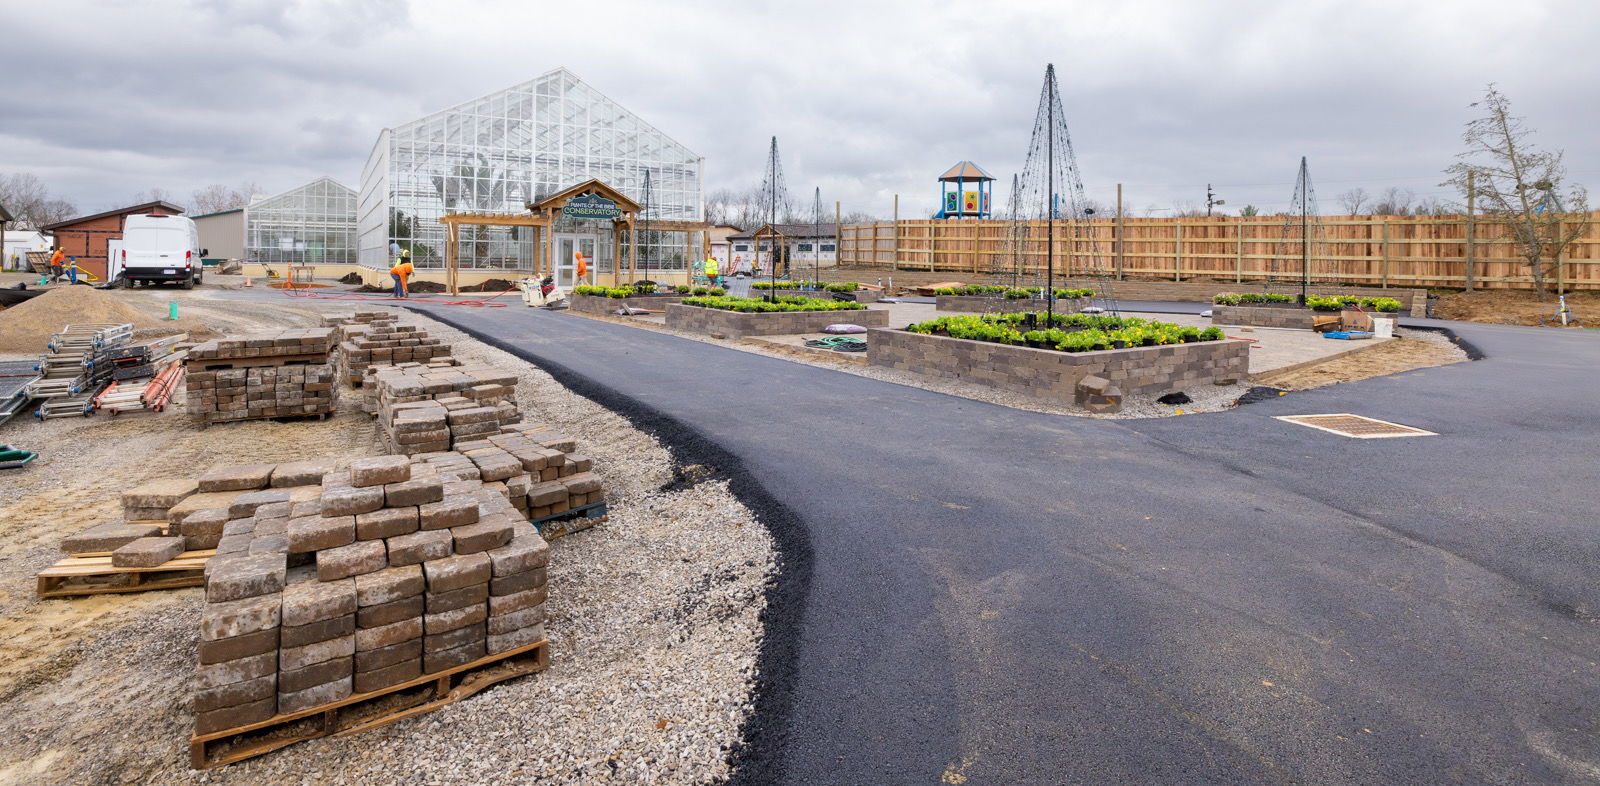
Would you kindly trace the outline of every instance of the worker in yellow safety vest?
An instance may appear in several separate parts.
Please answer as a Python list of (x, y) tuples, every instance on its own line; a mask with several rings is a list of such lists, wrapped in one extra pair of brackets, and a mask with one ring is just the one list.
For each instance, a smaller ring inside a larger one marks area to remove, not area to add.
[(719, 264), (717, 259), (713, 256), (708, 255), (703, 266), (703, 273), (712, 286), (720, 286)]

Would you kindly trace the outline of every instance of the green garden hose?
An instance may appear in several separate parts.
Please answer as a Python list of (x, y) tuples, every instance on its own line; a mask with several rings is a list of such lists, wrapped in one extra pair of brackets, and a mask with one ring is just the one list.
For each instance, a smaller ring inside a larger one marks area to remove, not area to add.
[(821, 339), (807, 340), (804, 345), (808, 347), (829, 349), (844, 352), (861, 352), (867, 350), (867, 342), (861, 339), (849, 336), (830, 336)]

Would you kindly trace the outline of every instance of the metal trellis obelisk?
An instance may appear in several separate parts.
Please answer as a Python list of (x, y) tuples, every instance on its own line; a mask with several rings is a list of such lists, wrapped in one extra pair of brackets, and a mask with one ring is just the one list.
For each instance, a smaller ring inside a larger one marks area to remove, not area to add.
[[(772, 136), (771, 143), (759, 196), (761, 212), (767, 216), (771, 232), (769, 265), (772, 288), (768, 295), (769, 300), (775, 297), (779, 254), (780, 234), (777, 226), (780, 215), (786, 215), (791, 212), (789, 198), (780, 163), (776, 137)], [(756, 245), (757, 258), (759, 261), (760, 242), (758, 237)]]
[[(1079, 239), (1078, 229), (1089, 215), (1088, 202), (1063, 112), (1053, 65), (1047, 65), (1034, 127), (1018, 193), (1014, 198), (1019, 209), (1014, 218), (1030, 233), (1033, 226), (1041, 224), (1044, 232), (1045, 278), (1044, 296), (1047, 308), (1047, 320), (1053, 319), (1056, 223), (1059, 218), (1068, 221), (1068, 236), (1072, 243), (1067, 256), (1067, 275), (1071, 275)], [(1090, 269), (1099, 269), (1100, 262), (1096, 243), (1090, 238), (1089, 244)]]
[(1314, 256), (1327, 257), (1327, 240), (1306, 158), (1302, 156), (1289, 210), (1285, 215), (1277, 251), (1274, 257), (1269, 286), (1278, 271), (1278, 259), (1291, 260), (1291, 254), (1299, 255), (1300, 303), (1305, 303), (1311, 283), (1311, 263)]

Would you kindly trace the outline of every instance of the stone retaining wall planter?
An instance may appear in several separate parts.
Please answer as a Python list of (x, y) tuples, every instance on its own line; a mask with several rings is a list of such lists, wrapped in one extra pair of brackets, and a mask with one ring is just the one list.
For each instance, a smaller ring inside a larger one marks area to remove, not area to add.
[(730, 338), (763, 335), (785, 335), (821, 332), (828, 325), (846, 323), (869, 327), (887, 327), (889, 313), (883, 310), (800, 311), (793, 312), (751, 313), (720, 310), (679, 304), (667, 306), (666, 327), (701, 333), (718, 333)]
[[(1260, 280), (1237, 282), (1188, 282), (1120, 280), (1109, 282), (1119, 300), (1210, 302), (1216, 294), (1262, 291), (1263, 284)], [(1414, 288), (1344, 287), (1313, 284), (1309, 289), (1309, 295), (1353, 295), (1363, 297), (1391, 297), (1402, 301), (1401, 314), (1413, 317), (1426, 317), (1427, 290)], [(1097, 288), (1107, 285), (1106, 281), (1091, 280), (1056, 281), (1057, 288)], [(1289, 282), (1279, 281), (1272, 291), (1281, 293), (1299, 295), (1299, 281)]]
[(1241, 305), (1236, 306), (1214, 305), (1212, 309), (1212, 318), (1213, 324), (1299, 329), (1310, 330), (1314, 328), (1314, 316), (1338, 316), (1338, 312), (1317, 312), (1301, 306)]
[[(846, 300), (851, 299), (859, 303), (868, 303), (877, 302), (882, 295), (880, 291), (860, 290), (849, 293), (836, 293), (823, 290), (778, 290), (777, 294), (781, 296), (797, 296), (820, 299), (838, 299), (834, 295), (842, 295)], [(766, 294), (766, 290), (752, 290), (752, 296), (759, 297)]]
[(669, 305), (681, 303), (685, 295), (638, 295), (628, 298), (611, 298), (602, 296), (573, 294), (568, 297), (571, 310), (582, 313), (599, 314), (613, 314), (624, 305), (634, 308), (640, 308), (659, 311)]
[[(1010, 313), (1040, 310), (1044, 308), (1042, 301), (1030, 299), (1011, 300), (1001, 297), (962, 295), (937, 295), (936, 299), (936, 310), (957, 313)], [(1093, 302), (1087, 298), (1073, 298), (1071, 299), (1057, 299), (1055, 309), (1057, 313), (1076, 313)]]
[(868, 331), (868, 364), (972, 382), (981, 385), (1059, 401), (1073, 401), (1079, 381), (1093, 374), (1121, 388), (1123, 395), (1158, 395), (1208, 384), (1229, 384), (1248, 378), (1249, 341), (1225, 340), (1073, 353), (913, 333), (898, 329), (876, 329)]

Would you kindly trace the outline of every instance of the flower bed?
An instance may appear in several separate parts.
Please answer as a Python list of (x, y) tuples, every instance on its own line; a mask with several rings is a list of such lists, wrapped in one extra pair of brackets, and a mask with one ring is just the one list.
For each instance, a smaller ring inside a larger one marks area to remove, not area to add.
[(1225, 337), (1219, 327), (1201, 329), (1132, 317), (1057, 313), (1052, 316), (1042, 312), (1036, 312), (944, 317), (908, 326), (907, 332), (1067, 352), (1073, 353), (1221, 340)]
[(1058, 315), (1058, 327), (1024, 332), (1019, 324), (1007, 320), (1024, 315), (1007, 314), (984, 317), (947, 317), (903, 330), (871, 330), (868, 341), (869, 364), (956, 379), (1051, 399), (1074, 400), (1078, 383), (1093, 374), (1120, 388), (1123, 394), (1160, 394), (1203, 384), (1229, 384), (1248, 377), (1248, 342), (1226, 339), (1215, 327), (1204, 330), (1129, 318)]
[[(1014, 288), (1002, 286), (980, 285), (970, 285), (965, 287), (941, 288), (935, 290), (936, 310), (963, 313), (987, 313), (1024, 308), (1036, 308), (1035, 301), (1043, 303), (1040, 295), (1043, 290), (1039, 287)], [(1056, 310), (1066, 312), (1077, 311), (1090, 304), (1094, 291), (1089, 289), (1058, 289), (1054, 290), (1056, 297)]]
[(832, 324), (849, 323), (869, 327), (885, 327), (888, 323), (888, 312), (868, 309), (861, 304), (828, 300), (782, 297), (776, 303), (750, 298), (692, 298), (685, 298), (682, 304), (668, 306), (666, 324), (671, 328), (708, 333), (717, 333), (729, 337), (815, 333)]
[(1102, 377), (1120, 388), (1124, 395), (1157, 395), (1206, 384), (1229, 384), (1248, 377), (1248, 342), (1228, 340), (1074, 353), (976, 341), (887, 329), (868, 331), (868, 364), (955, 379), (1034, 396), (1067, 401), (1074, 400), (1078, 383), (1090, 375)]
[(640, 308), (659, 311), (667, 305), (679, 303), (685, 298), (680, 295), (654, 294), (644, 295), (635, 293), (629, 296), (617, 298), (608, 297), (603, 295), (575, 294), (569, 298), (570, 309), (576, 312), (596, 314), (612, 314), (622, 307)]
[(856, 282), (836, 282), (832, 283), (800, 280), (802, 281), (777, 281), (775, 287), (772, 281), (758, 281), (752, 284), (752, 289), (762, 294), (775, 294), (781, 296), (791, 296), (822, 298), (833, 298), (860, 303), (878, 302), (882, 292), (876, 290), (864, 289)]
[(1317, 316), (1331, 316), (1347, 309), (1357, 308), (1375, 315), (1396, 318), (1403, 305), (1398, 299), (1381, 297), (1339, 296), (1309, 296), (1302, 306), (1295, 296), (1271, 293), (1224, 293), (1215, 296), (1212, 319), (1214, 324), (1222, 324), (1301, 329), (1314, 329)]

